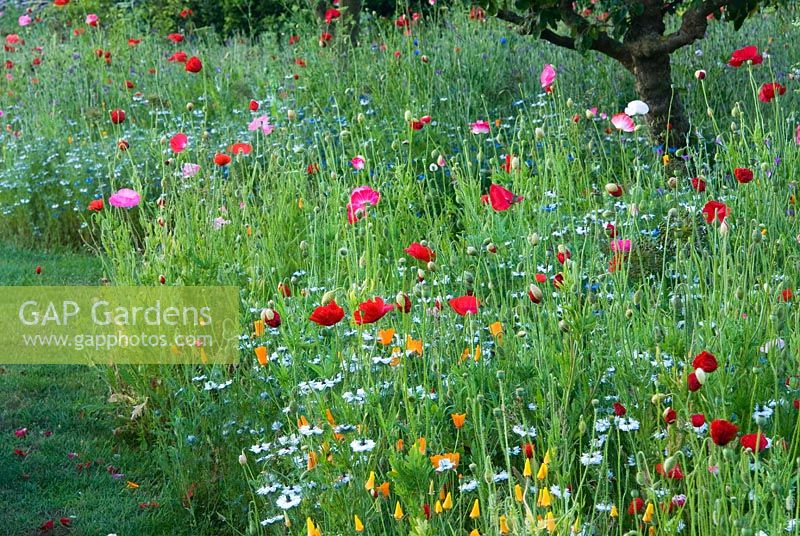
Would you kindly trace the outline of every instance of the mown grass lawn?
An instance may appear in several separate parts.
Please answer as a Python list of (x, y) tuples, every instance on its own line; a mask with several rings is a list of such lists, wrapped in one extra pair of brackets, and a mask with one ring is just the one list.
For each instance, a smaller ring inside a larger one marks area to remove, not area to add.
[[(114, 406), (108, 402), (109, 390), (101, 372), (82, 366), (0, 366), (0, 475), (0, 534), (18, 536), (32, 534), (189, 534), (208, 533), (200, 529), (181, 526), (175, 520), (189, 518), (181, 503), (164, 498), (156, 460), (152, 459), (146, 446), (130, 435), (116, 437), (114, 432), (124, 421), (125, 415), (117, 417)], [(9, 246), (0, 246), (0, 285), (94, 285), (101, 279), (101, 268), (98, 259), (84, 254), (36, 252)], [(52, 519), (54, 528), (48, 531), (45, 524)], [(36, 274), (36, 266), (42, 266), (41, 274)], [(140, 486), (135, 490), (128, 480)], [(62, 526), (62, 517), (70, 528)]]

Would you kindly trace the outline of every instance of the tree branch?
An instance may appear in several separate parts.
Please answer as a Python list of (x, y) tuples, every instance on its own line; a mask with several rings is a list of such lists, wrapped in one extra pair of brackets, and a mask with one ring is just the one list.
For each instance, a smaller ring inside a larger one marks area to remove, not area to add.
[(670, 53), (703, 37), (706, 31), (708, 24), (707, 17), (724, 6), (728, 2), (725, 0), (706, 0), (695, 8), (687, 10), (682, 17), (681, 25), (678, 30), (665, 36), (661, 41), (656, 52), (665, 53)]
[[(601, 31), (597, 38), (593, 39), (589, 47), (590, 49), (604, 54), (622, 63), (628, 70), (632, 70), (632, 57), (624, 45)], [(572, 37), (562, 35), (545, 27), (539, 34), (539, 38), (561, 47), (573, 50), (578, 50), (575, 41)], [(498, 19), (517, 25), (522, 33), (529, 34), (535, 33), (528, 23), (527, 18), (512, 11), (500, 10), (495, 14)], [(574, 16), (564, 17), (566, 25), (579, 32), (588, 30), (588, 23), (572, 10), (570, 5), (569, 10)]]

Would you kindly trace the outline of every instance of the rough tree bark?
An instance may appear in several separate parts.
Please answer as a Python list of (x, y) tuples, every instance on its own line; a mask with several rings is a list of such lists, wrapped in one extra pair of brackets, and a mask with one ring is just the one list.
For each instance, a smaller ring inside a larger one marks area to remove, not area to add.
[[(728, 0), (705, 0), (682, 13), (680, 26), (676, 31), (665, 35), (666, 29), (665, 20), (671, 3), (663, 0), (640, 0), (641, 13), (630, 21), (630, 25), (622, 40), (618, 40), (601, 31), (595, 34), (588, 48), (602, 53), (616, 60), (633, 75), (636, 89), (641, 99), (649, 105), (651, 111), (645, 116), (654, 142), (672, 147), (686, 145), (689, 134), (689, 123), (679, 95), (673, 90), (670, 57), (674, 51), (704, 37), (708, 22), (707, 17), (726, 4)], [(571, 0), (560, 0), (562, 20), (572, 34), (583, 34), (589, 31), (589, 23), (574, 11)], [(525, 15), (502, 10), (497, 13), (497, 17), (517, 25), (522, 33), (536, 33), (531, 22), (534, 18), (532, 11)], [(538, 32), (540, 38), (556, 45), (574, 50), (578, 48), (573, 38), (546, 28)]]

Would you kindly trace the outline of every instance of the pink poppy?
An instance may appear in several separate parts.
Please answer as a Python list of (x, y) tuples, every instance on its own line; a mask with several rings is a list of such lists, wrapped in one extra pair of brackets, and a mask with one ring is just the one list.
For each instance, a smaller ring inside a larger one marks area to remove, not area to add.
[(370, 187), (365, 185), (357, 188), (353, 190), (350, 196), (350, 200), (347, 205), (348, 217), (348, 221), (352, 224), (356, 222), (366, 213), (366, 209), (370, 206), (375, 206), (380, 200), (381, 194)]
[(19, 26), (24, 27), (29, 25), (32, 21), (31, 17), (27, 15), (22, 15), (18, 18), (18, 22)]
[(364, 157), (360, 155), (358, 155), (351, 159), (351, 164), (355, 170), (363, 170), (365, 167), (366, 161)]
[(554, 68), (551, 64), (545, 64), (542, 71), (540, 75), (540, 82), (542, 87), (545, 91), (549, 93), (551, 91), (551, 87), (556, 78), (556, 72)]
[(95, 14), (87, 14), (85, 21), (88, 25), (95, 27), (97, 26), (99, 21), (99, 17)]
[(488, 121), (482, 120), (478, 120), (475, 122), (470, 124), (470, 132), (473, 134), (490, 134), (490, 125)]
[(630, 253), (632, 246), (632, 242), (628, 239), (619, 239), (611, 242), (610, 247), (612, 252), (619, 253)]
[(140, 194), (131, 189), (123, 188), (112, 194), (109, 198), (109, 204), (115, 207), (122, 208), (132, 208), (138, 205), (141, 199)]
[(188, 138), (185, 134), (181, 133), (177, 133), (171, 138), (169, 143), (171, 148), (174, 153), (179, 153), (183, 151), (186, 147), (188, 143)]
[(629, 133), (635, 131), (635, 125), (631, 117), (624, 113), (619, 113), (612, 116), (611, 121), (612, 125), (619, 130)]
[(200, 166), (194, 163), (185, 163), (182, 167), (182, 174), (184, 178), (190, 178), (196, 175), (200, 171)]
[(248, 126), (248, 131), (256, 131), (260, 129), (265, 135), (271, 134), (274, 130), (275, 126), (270, 124), (268, 116), (264, 115), (256, 118), (251, 121)]
[(796, 129), (795, 140), (796, 144), (799, 145), (800, 145), (800, 124), (798, 124)]

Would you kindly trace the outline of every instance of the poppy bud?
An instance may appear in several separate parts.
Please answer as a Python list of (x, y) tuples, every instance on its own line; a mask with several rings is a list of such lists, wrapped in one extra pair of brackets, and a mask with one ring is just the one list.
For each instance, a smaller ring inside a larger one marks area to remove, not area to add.
[(657, 393), (651, 396), (651, 403), (655, 405), (659, 405), (666, 397), (667, 396), (661, 393)]
[(629, 212), (631, 216), (636, 216), (639, 214), (640, 210), (639, 206), (635, 203), (631, 203), (629, 207)]
[(194, 108), (194, 103), (192, 102), (187, 102), (186, 106), (186, 110), (191, 112)]
[(427, 264), (427, 270), (433, 272), (437, 271), (436, 270), (436, 265), (434, 261), (429, 261)]
[(698, 80), (704, 80), (706, 77), (706, 71), (701, 69), (702, 70), (696, 70), (694, 74), (695, 78)]
[(571, 108), (572, 107), (574, 106), (574, 102), (572, 98), (571, 97), (567, 99), (566, 103), (567, 107)]
[(540, 243), (540, 237), (537, 233), (533, 233), (527, 237), (527, 240), (530, 245), (535, 247), (536, 246)]
[(620, 197), (623, 193), (623, 189), (619, 184), (613, 183), (606, 183), (605, 188), (606, 192), (613, 197)]
[(239, 455), (238, 459), (239, 463), (244, 466), (245, 465), (247, 464), (247, 456), (243, 452)]
[(497, 251), (497, 246), (493, 243), (489, 243), (486, 247), (487, 251), (491, 253), (496, 253)]
[(417, 275), (418, 281), (422, 282), (423, 281), (425, 280), (425, 272), (420, 268), (418, 268), (417, 271)]
[(406, 110), (404, 114), (404, 118), (405, 122), (410, 122), (412, 119), (412, 113), (410, 110)]
[(569, 332), (570, 329), (568, 324), (563, 320), (559, 320), (558, 325), (558, 326), (561, 331), (565, 333)]
[(724, 236), (728, 235), (730, 228), (730, 226), (727, 220), (723, 220), (720, 225), (718, 229), (720, 235)]
[(476, 256), (478, 253), (478, 249), (473, 246), (468, 246), (466, 251), (467, 255), (474, 256)]
[(512, 170), (518, 170), (520, 167), (520, 161), (519, 157), (514, 156), (511, 160), (510, 166)]
[(745, 295), (745, 293), (744, 289), (740, 286), (735, 291), (735, 297), (740, 300), (744, 299)]
[(162, 285), (166, 283), (166, 278), (163, 274), (159, 276), (159, 281)]
[(678, 178), (673, 176), (668, 179), (667, 184), (670, 189), (675, 189), (678, 184)]
[(446, 165), (446, 161), (443, 155), (440, 154), (437, 159), (437, 164), (439, 167), (443, 167)]
[(529, 288), (528, 294), (531, 301), (537, 304), (542, 302), (543, 297), (543, 293), (541, 289), (535, 284), (531, 284)]
[(637, 290), (634, 294), (633, 298), (633, 302), (635, 305), (639, 305), (641, 303), (642, 299), (642, 292), (641, 290)]
[(730, 127), (731, 131), (735, 132), (738, 130), (738, 126), (736, 122), (731, 122)]
[(707, 378), (705, 370), (701, 368), (697, 368), (694, 372), (696, 378), (699, 384), (702, 385), (704, 384)]
[(338, 251), (339, 256), (343, 257), (347, 256), (348, 252), (348, 249), (345, 247), (340, 247)]
[(523, 330), (521, 330), (517, 332), (516, 335), (518, 338), (525, 338), (527, 335), (527, 331)]
[(545, 130), (541, 127), (537, 127), (535, 130), (535, 138), (539, 140), (544, 139), (545, 135)]
[(706, 113), (709, 118), (713, 118), (714, 114), (713, 109), (709, 107), (708, 107), (706, 111)]
[(365, 115), (364, 114), (360, 112), (357, 116), (357, 122), (362, 123), (363, 123), (365, 119)]
[(292, 109), (289, 109), (287, 112), (287, 117), (289, 121), (293, 121), (296, 120), (297, 116), (296, 112)]
[(158, 217), (157, 220), (157, 224), (162, 227), (166, 226), (165, 225), (165, 219), (162, 217)]
[(473, 285), (474, 283), (474, 276), (471, 272), (465, 271), (463, 275), (463, 279), (465, 284), (469, 286)]
[(121, 151), (126, 151), (130, 146), (129, 142), (127, 140), (121, 139), (117, 142), (118, 149)]
[(634, 314), (634, 311), (631, 309), (629, 308), (625, 310), (625, 315), (627, 319), (631, 319)]
[(586, 424), (584, 419), (582, 415), (579, 420), (578, 429), (580, 434), (583, 435), (586, 431)]
[(335, 290), (330, 290), (326, 292), (323, 296), (321, 300), (321, 306), (325, 306), (329, 304), (333, 301), (336, 290), (334, 289)]

